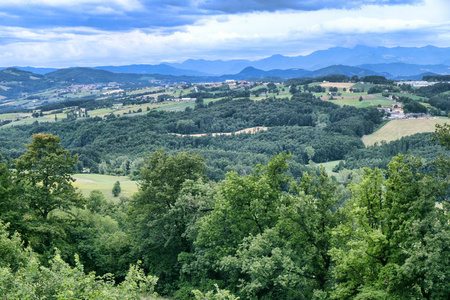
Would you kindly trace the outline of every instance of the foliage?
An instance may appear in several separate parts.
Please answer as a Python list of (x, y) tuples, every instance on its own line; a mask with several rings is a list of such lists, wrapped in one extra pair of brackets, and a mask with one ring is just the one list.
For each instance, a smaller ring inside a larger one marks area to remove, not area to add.
[(9, 237), (4, 225), (0, 222), (0, 249), (1, 253), (0, 260), (0, 289), (3, 298), (8, 299), (130, 299), (138, 299), (155, 295), (154, 288), (158, 279), (149, 275), (145, 275), (139, 265), (131, 265), (126, 277), (119, 285), (115, 285), (114, 280), (111, 274), (99, 277), (93, 273), (85, 274), (84, 267), (76, 255), (75, 260), (75, 266), (71, 267), (63, 260), (58, 252), (48, 263), (48, 267), (41, 264), (32, 250), (23, 248), (20, 238), (16, 235)]
[[(425, 242), (428, 236), (439, 239), (448, 236), (448, 217), (435, 207), (436, 184), (431, 184), (434, 180), (423, 173), (421, 160), (415, 157), (399, 155), (389, 164), (386, 180), (380, 170), (365, 169), (361, 184), (352, 186), (353, 198), (348, 208), (350, 220), (335, 229), (335, 247), (330, 252), (336, 264), (334, 271), (336, 282), (332, 297), (337, 299), (346, 298), (350, 299), (391, 298), (398, 299), (406, 297), (411, 298), (439, 299), (449, 283), (445, 279), (448, 272), (448, 263), (444, 258), (448, 256), (448, 246), (437, 249), (442, 244), (438, 242), (432, 246)], [(423, 266), (432, 264), (441, 259), (443, 264), (433, 271)], [(419, 264), (416, 271), (411, 272), (411, 261)], [(420, 264), (418, 257), (422, 257)]]
[[(160, 149), (148, 156), (141, 174), (142, 179), (140, 183), (139, 192), (133, 197), (131, 209), (129, 213), (131, 222), (133, 226), (132, 234), (136, 242), (140, 246), (135, 248), (136, 254), (143, 258), (144, 265), (161, 279), (162, 285), (173, 284), (179, 271), (177, 265), (177, 257), (180, 252), (189, 252), (189, 244), (184, 234), (188, 225), (178, 214), (172, 212), (184, 183), (188, 180), (196, 181), (204, 178), (204, 160), (199, 155), (183, 152), (176, 155), (167, 154)], [(174, 266), (168, 270), (167, 265)]]
[(450, 112), (450, 95), (448, 94), (440, 94), (429, 98), (429, 104), (443, 111), (444, 113), (444, 115), (448, 115)]
[(424, 87), (421, 87), (415, 91), (415, 94), (419, 96), (427, 97), (431, 97), (435, 96), (439, 94), (450, 90), (450, 83), (436, 83), (436, 84)]
[(56, 209), (65, 210), (69, 210), (73, 206), (81, 207), (83, 204), (80, 196), (71, 184), (74, 180), (70, 175), (74, 173), (73, 168), (77, 160), (77, 156), (71, 156), (67, 150), (63, 149), (60, 145), (60, 138), (50, 134), (34, 134), (32, 144), (27, 145), (27, 152), (20, 157), (15, 162), (17, 173), (17, 184), (22, 186), (25, 194), (28, 199), (30, 207), (36, 214), (45, 219), (49, 218), (49, 213)]
[(448, 150), (450, 150), (450, 124), (444, 123), (446, 124), (441, 125), (437, 124), (436, 127), (435, 133), (432, 139), (438, 141), (440, 145)]
[(116, 197), (120, 194), (121, 190), (120, 183), (119, 181), (116, 181), (114, 184), (112, 191), (112, 192), (114, 196), (115, 197)]
[(194, 290), (192, 291), (195, 296), (195, 300), (237, 300), (241, 298), (232, 295), (228, 290), (224, 290), (220, 289), (219, 288), (217, 284), (215, 286), (216, 290), (214, 294), (214, 291), (209, 291), (205, 294), (198, 290)]
[(370, 75), (368, 76), (364, 76), (359, 79), (360, 81), (375, 84), (391, 84), (392, 82), (392, 81), (387, 79), (383, 76), (375, 75)]

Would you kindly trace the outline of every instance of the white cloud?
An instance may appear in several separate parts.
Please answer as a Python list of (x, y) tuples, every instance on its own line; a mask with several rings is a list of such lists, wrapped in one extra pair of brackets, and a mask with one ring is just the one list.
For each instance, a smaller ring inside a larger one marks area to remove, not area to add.
[[(88, 66), (108, 64), (155, 63), (163, 61), (181, 61), (189, 58), (226, 59), (238, 58), (255, 59), (277, 53), (288, 55), (307, 54), (315, 50), (336, 46), (352, 47), (358, 44), (385, 46), (423, 46), (429, 44), (440, 46), (450, 46), (449, 34), (450, 30), (449, 3), (443, 0), (427, 0), (423, 5), (383, 6), (367, 5), (358, 10), (327, 10), (307, 12), (290, 11), (276, 12), (267, 12), (214, 16), (201, 19), (194, 25), (180, 27), (178, 31), (167, 33), (155, 30), (134, 30), (122, 32), (112, 32), (92, 29), (85, 27), (61, 27), (42, 30), (13, 27), (0, 27), (0, 37), (21, 40), (0, 46), (0, 66), (25, 65), (62, 67), (73, 66)], [(86, 3), (119, 3), (128, 1), (119, 1), (80, 0)], [(53, 3), (57, 0), (30, 0), (36, 2)], [(68, 3), (72, 1), (63, 0)]]

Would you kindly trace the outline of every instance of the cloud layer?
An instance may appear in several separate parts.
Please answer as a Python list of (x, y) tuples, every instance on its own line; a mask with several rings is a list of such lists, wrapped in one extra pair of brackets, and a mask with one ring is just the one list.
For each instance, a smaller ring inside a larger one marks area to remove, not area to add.
[(408, 1), (404, 0), (356, 0), (352, 1), (312, 0), (301, 1), (281, 0), (231, 0), (227, 1), (201, 0), (28, 0), (26, 5), (18, 5), (16, 0), (1, 0), (0, 5), (0, 66), (25, 65), (54, 67), (103, 65), (110, 64), (150, 63), (155, 64), (164, 61), (181, 61), (189, 58), (226, 59), (240, 58), (253, 59), (276, 54), (293, 55), (306, 54), (316, 50), (335, 46), (352, 47), (358, 44), (373, 46), (422, 46), (430, 44), (438, 46), (450, 46), (450, 4), (445, 0)]

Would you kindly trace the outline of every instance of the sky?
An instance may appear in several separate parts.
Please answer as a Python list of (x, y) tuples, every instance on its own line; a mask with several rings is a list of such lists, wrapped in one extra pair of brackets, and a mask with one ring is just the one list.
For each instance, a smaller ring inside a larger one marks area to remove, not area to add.
[(314, 51), (337, 47), (352, 48), (357, 45), (393, 47), (419, 47), (430, 45), (441, 47), (450, 47), (450, 0), (223, 0), (0, 0), (0, 67), (17, 66), (52, 67), (94, 66), (140, 64), (158, 64), (164, 62), (181, 62), (188, 59), (226, 60), (237, 59), (255, 60), (277, 54), (289, 56), (306, 55)]

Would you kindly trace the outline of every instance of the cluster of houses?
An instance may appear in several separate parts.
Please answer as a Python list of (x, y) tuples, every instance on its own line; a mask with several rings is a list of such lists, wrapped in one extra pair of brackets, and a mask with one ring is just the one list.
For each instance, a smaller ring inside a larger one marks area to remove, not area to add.
[(387, 119), (407, 119), (420, 118), (424, 118), (428, 119), (432, 116), (422, 113), (407, 113), (406, 115), (402, 107), (402, 103), (398, 102), (395, 102), (395, 103), (389, 106), (385, 107), (379, 107), (378, 110), (386, 113), (388, 115), (384, 118)]
[(433, 85), (439, 82), (418, 81), (400, 81), (395, 83), (399, 86), (403, 84), (410, 85), (413, 87), (424, 87)]

